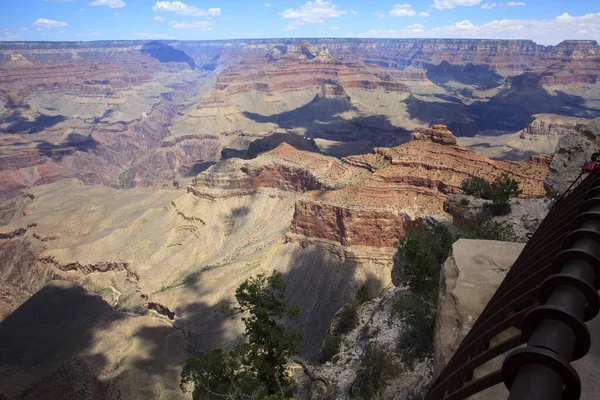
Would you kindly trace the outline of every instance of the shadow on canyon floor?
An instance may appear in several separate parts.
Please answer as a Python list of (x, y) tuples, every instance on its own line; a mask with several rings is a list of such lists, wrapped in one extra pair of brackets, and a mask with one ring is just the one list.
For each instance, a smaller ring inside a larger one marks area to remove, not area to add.
[(212, 161), (206, 162), (200, 162), (202, 161), (195, 163), (190, 169), (182, 174), (183, 177), (194, 177), (200, 173), (205, 171), (213, 165), (217, 163)]
[(393, 146), (405, 142), (409, 132), (392, 124), (387, 116), (381, 115), (361, 116), (350, 119), (344, 118), (343, 113), (350, 112), (359, 112), (347, 98), (326, 98), (317, 96), (310, 102), (296, 109), (269, 116), (248, 112), (243, 113), (247, 118), (260, 123), (275, 123), (285, 130), (302, 129), (307, 137), (345, 142), (362, 141), (366, 140), (372, 142), (373, 146)]
[(182, 63), (186, 63), (193, 71), (197, 66), (194, 61), (186, 52), (177, 49), (167, 44), (156, 41), (152, 41), (143, 45), (139, 52), (154, 58), (161, 63), (167, 63), (171, 62)]
[(486, 154), (488, 152), (484, 149), (493, 149), (495, 152), (495, 154), (491, 154), (487, 157), (493, 160), (525, 161), (530, 159), (531, 156), (540, 154), (536, 151), (526, 151), (513, 148), (508, 149), (504, 151), (499, 151), (497, 146), (492, 145), (488, 143), (476, 143), (476, 144), (465, 146), (467, 148), (474, 151), (478, 152), (482, 154)]
[(475, 102), (468, 107), (480, 130), (498, 130), (515, 132), (524, 129), (530, 121), (533, 114), (546, 113), (568, 116), (587, 118), (595, 118), (600, 116), (600, 110), (587, 107), (585, 98), (558, 90), (553, 94), (548, 92), (547, 88), (538, 83), (541, 78), (538, 74), (527, 73), (513, 78), (513, 82), (510, 87), (503, 89), (486, 102), (482, 101)]
[(44, 141), (37, 141), (37, 149), (41, 154), (50, 158), (55, 161), (60, 162), (65, 155), (73, 154), (76, 150), (88, 153), (98, 147), (98, 143), (94, 140), (92, 136), (86, 136), (76, 133), (70, 133), (62, 144), (55, 144)]
[[(52, 372), (62, 363), (91, 350), (95, 334), (125, 317), (121, 314), (113, 311), (108, 304), (99, 297), (88, 292), (76, 284), (56, 281), (51, 281), (0, 323), (0, 363), (5, 367), (0, 374), (0, 393), (10, 397), (15, 395), (45, 375)], [(85, 358), (88, 365), (96, 372), (100, 371), (107, 363), (105, 355), (88, 353)]]
[(504, 81), (504, 77), (492, 70), (490, 70), (488, 65), (479, 65), (467, 64), (463, 66), (453, 65), (444, 60), (438, 65), (430, 65), (427, 69), (426, 75), (428, 79), (437, 85), (451, 91), (455, 89), (447, 83), (454, 81), (466, 85), (475, 86), (477, 89), (482, 90), (500, 86)]
[(68, 118), (60, 114), (56, 116), (44, 115), (45, 114), (40, 115), (31, 121), (27, 119), (18, 111), (14, 111), (9, 117), (0, 122), (10, 124), (4, 129), (0, 130), (0, 132), (9, 133), (20, 133), (31, 134), (38, 133), (44, 130), (52, 127), (66, 120)]

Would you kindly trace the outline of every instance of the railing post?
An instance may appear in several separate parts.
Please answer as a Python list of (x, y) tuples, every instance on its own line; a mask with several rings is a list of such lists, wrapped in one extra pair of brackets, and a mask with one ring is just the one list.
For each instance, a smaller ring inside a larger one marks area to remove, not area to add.
[(503, 380), (511, 392), (508, 400), (540, 400), (579, 399), (581, 391), (579, 376), (569, 363), (584, 356), (589, 350), (591, 341), (590, 334), (585, 322), (597, 315), (600, 305), (600, 298), (597, 291), (600, 286), (600, 186), (597, 178), (573, 223), (574, 230), (567, 235), (563, 242), (563, 251), (557, 254), (552, 263), (552, 273), (540, 286), (538, 298), (540, 304), (527, 313), (521, 324), (522, 333), (528, 340), (528, 346), (514, 351), (505, 359), (502, 369)]

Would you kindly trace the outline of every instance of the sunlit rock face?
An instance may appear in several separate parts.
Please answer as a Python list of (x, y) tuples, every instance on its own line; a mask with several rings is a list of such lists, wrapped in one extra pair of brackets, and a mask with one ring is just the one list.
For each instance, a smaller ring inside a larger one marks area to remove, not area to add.
[(544, 183), (547, 190), (551, 195), (561, 194), (569, 188), (581, 173), (581, 169), (586, 161), (589, 160), (593, 153), (600, 151), (600, 119), (596, 119), (585, 126), (580, 128), (579, 132), (569, 135), (564, 135), (559, 139), (553, 161), (550, 166), (550, 170)]

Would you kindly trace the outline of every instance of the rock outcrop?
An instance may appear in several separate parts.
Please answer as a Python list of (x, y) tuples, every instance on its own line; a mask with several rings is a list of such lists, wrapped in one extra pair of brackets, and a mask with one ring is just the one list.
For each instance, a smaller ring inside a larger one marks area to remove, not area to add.
[[(392, 316), (393, 305), (399, 297), (406, 293), (406, 288), (386, 288), (375, 298), (359, 306), (357, 310), (357, 325), (347, 333), (343, 334), (339, 353), (330, 361), (313, 369), (315, 376), (323, 379), (329, 384), (329, 388), (335, 388), (337, 392), (337, 398), (343, 399), (350, 398), (356, 388), (356, 381), (368, 346), (374, 346), (391, 354), (397, 354), (398, 342), (404, 333), (405, 326)], [(387, 381), (381, 393), (383, 399), (402, 399), (424, 394), (432, 374), (431, 363), (426, 360), (415, 363), (412, 368), (404, 367), (398, 357), (391, 356), (396, 366), (396, 371)], [(306, 399), (313, 399), (318, 397), (309, 397), (308, 393), (317, 393), (318, 389), (323, 389), (318, 382), (305, 382)], [(332, 321), (329, 333), (334, 332), (336, 321), (339, 316), (339, 312)]]
[[(376, 148), (374, 154), (349, 157), (343, 160), (347, 164), (364, 169), (370, 173), (353, 183), (336, 190), (314, 192), (297, 201), (292, 226), (293, 232), (307, 236), (337, 241), (345, 245), (358, 245), (394, 247), (398, 235), (402, 235), (408, 227), (413, 226), (428, 215), (446, 216), (443, 205), (448, 195), (461, 193), (460, 184), (464, 178), (475, 176), (490, 180), (503, 173), (507, 173), (519, 181), (523, 190), (522, 197), (527, 198), (544, 196), (543, 182), (550, 159), (542, 157), (534, 157), (529, 161), (520, 163), (489, 160), (471, 151), (452, 144), (454, 137), (447, 129), (439, 126), (414, 135), (420, 139), (392, 148)], [(439, 144), (440, 140), (449, 144)]]
[(457, 143), (456, 138), (448, 128), (446, 125), (438, 124), (431, 127), (433, 128), (428, 128), (420, 132), (414, 134), (413, 139), (416, 140), (430, 141), (436, 143), (444, 145), (456, 145)]
[[(443, 265), (440, 276), (440, 291), (434, 343), (434, 377), (438, 376), (452, 356), (503, 279), (505, 275), (524, 247), (524, 244), (490, 241), (461, 239), (453, 244), (452, 253)], [(498, 385), (479, 395), (478, 399), (499, 399), (507, 390), (502, 385)], [(482, 376), (501, 365), (501, 361), (486, 364), (475, 372), (475, 378)], [(503, 340), (499, 337), (492, 340), (492, 345)]]
[(549, 172), (545, 180), (544, 185), (547, 191), (552, 194), (561, 194), (568, 188), (579, 175), (584, 162), (588, 160), (593, 153), (600, 151), (600, 119), (596, 119), (583, 128), (577, 133), (562, 136), (559, 140), (553, 160), (550, 166)]

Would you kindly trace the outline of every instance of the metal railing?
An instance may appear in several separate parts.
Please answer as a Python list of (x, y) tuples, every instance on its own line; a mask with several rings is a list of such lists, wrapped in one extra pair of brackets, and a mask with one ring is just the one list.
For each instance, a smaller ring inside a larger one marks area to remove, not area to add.
[[(449, 362), (430, 388), (425, 400), (461, 400), (503, 382), (510, 391), (509, 400), (529, 400), (579, 399), (581, 390), (579, 376), (570, 363), (583, 357), (590, 349), (590, 333), (585, 323), (596, 316), (600, 308), (600, 297), (597, 291), (600, 287), (600, 169), (596, 168), (574, 189), (567, 194), (554, 206), (538, 228)], [(502, 367), (484, 376), (474, 378), (475, 370), (489, 361), (506, 354)], [(517, 334), (491, 347), (492, 340), (512, 327)]]

